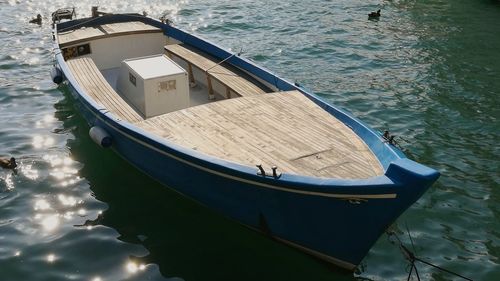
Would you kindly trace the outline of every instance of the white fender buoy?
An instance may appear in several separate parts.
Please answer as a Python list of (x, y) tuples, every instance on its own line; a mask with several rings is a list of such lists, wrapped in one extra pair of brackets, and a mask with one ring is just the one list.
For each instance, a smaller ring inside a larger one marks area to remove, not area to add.
[(51, 69), (51, 71), (50, 72), (52, 80), (54, 83), (58, 84), (62, 83), (63, 79), (63, 74), (59, 67), (55, 66)]
[(93, 126), (89, 131), (89, 134), (92, 140), (99, 145), (104, 148), (109, 148), (112, 144), (112, 137), (103, 129), (97, 126)]

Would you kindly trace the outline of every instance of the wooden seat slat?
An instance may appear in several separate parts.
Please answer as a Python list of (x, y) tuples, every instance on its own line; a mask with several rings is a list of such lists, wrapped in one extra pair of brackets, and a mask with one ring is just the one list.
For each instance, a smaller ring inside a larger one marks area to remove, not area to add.
[(145, 119), (125, 101), (123, 99), (109, 84), (105, 79), (93, 61), (90, 57), (80, 57), (66, 61), (74, 77), (82, 89), (99, 104), (120, 118), (132, 123), (142, 121)]
[(206, 73), (209, 78), (213, 78), (225, 86), (231, 91), (240, 96), (250, 96), (264, 94), (265, 91), (247, 79), (239, 75), (215, 59), (190, 49), (182, 44), (171, 44), (164, 47), (169, 56), (174, 55), (182, 59), (191, 65)]

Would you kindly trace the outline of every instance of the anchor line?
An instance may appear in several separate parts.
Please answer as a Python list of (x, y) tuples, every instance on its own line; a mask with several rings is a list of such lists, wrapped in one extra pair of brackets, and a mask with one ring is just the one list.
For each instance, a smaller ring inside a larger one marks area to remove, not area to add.
[[(391, 230), (386, 230), (386, 235), (387, 233), (389, 239), (393, 236), (397, 241), (399, 247), (402, 253), (406, 260), (410, 262), (409, 266), (410, 266), (409, 274), (407, 280), (408, 281), (410, 280), (414, 270), (417, 280), (421, 281), (418, 271), (417, 267), (416, 262), (419, 262), (437, 269), (440, 271), (445, 272), (451, 275), (470, 281), (475, 281), (472, 279), (464, 276), (460, 274), (422, 259), (415, 254), (415, 250), (412, 237), (409, 230), (406, 224), (406, 228), (413, 250), (413, 252), (405, 246), (395, 231)], [(388, 240), (393, 244), (394, 244), (394, 241)]]
[(229, 56), (221, 61), (212, 66), (205, 71), (206, 73), (210, 72), (208, 71), (212, 69), (215, 67), (220, 65), (236, 55), (239, 56), (243, 53), (243, 48), (241, 48), (239, 53), (234, 53)]

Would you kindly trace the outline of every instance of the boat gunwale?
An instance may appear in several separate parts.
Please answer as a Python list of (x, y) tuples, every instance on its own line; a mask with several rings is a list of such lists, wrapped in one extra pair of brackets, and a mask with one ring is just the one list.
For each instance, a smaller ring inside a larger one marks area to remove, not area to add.
[[(62, 56), (57, 36), (58, 26), (63, 29), (83, 23), (85, 19), (81, 19), (70, 25), (59, 24), (54, 27), (55, 56), (58, 64), (71, 86), (83, 100), (85, 106), (101, 121), (112, 127), (118, 132), (153, 149), (186, 162), (192, 166), (205, 168), (222, 176), (237, 178), (252, 184), (306, 194), (348, 199), (353, 198), (396, 198), (400, 187), (403, 183), (392, 180), (387, 174), (389, 164), (399, 159), (406, 160), (405, 156), (397, 149), (382, 141), (381, 137), (358, 119), (313, 95), (303, 88), (296, 86), (272, 73), (266, 69), (256, 65), (251, 61), (235, 55), (228, 61), (237, 67), (241, 67), (242, 62), (275, 79), (288, 88), (283, 90), (297, 90), (310, 99), (323, 109), (335, 117), (342, 116), (339, 120), (348, 126), (364, 141), (384, 168), (385, 174), (365, 179), (349, 179), (327, 178), (290, 174), (284, 174), (278, 179), (257, 175), (256, 169), (205, 154), (192, 149), (186, 148), (144, 130), (128, 122), (117, 117), (106, 109), (106, 111), (96, 102), (80, 87)], [(110, 15), (98, 18), (93, 24), (104, 24), (136, 20), (161, 28), (166, 36), (169, 36), (168, 31), (174, 29), (206, 44), (217, 51), (230, 55), (232, 54), (209, 41), (162, 23), (153, 19), (134, 14)], [(381, 161), (379, 153), (374, 152), (371, 145), (365, 139), (367, 133), (371, 133), (371, 137), (383, 145), (386, 151), (391, 152), (390, 162), (385, 164)], [(262, 79), (267, 80), (247, 67), (243, 69)], [(360, 135), (359, 130), (365, 130), (364, 134)], [(239, 66), (233, 63), (238, 60), (240, 61)], [(433, 170), (429, 168), (428, 174), (432, 174)], [(357, 125), (355, 127), (349, 126), (353, 124)], [(213, 53), (207, 53), (220, 57)]]

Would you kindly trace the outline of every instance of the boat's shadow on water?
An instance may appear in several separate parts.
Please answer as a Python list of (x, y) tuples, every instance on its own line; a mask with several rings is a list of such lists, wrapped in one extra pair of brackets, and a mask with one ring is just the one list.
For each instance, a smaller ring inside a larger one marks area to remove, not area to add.
[(94, 219), (85, 221), (85, 225), (101, 225), (115, 229), (121, 235), (117, 238), (124, 242), (142, 245), (149, 251), (148, 255), (140, 257), (130, 257), (140, 263), (158, 265), (163, 276), (168, 277), (176, 276), (186, 280), (352, 280), (356, 279), (351, 273), (329, 266), (291, 248), (267, 238), (196, 203), (165, 187), (139, 171), (112, 151), (98, 146), (88, 136), (88, 127), (83, 118), (70, 109), (74, 100), (63, 86), (64, 97), (56, 106), (56, 117), (63, 122), (63, 131), (74, 134), (75, 138), (67, 142), (72, 158), (85, 166), (78, 172), (80, 176), (88, 181), (94, 197), (108, 205), (108, 209)]

